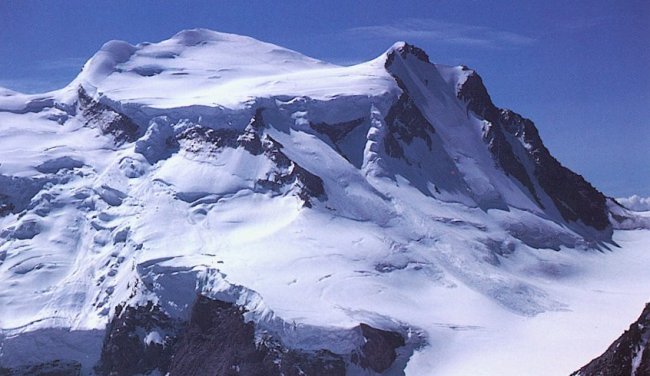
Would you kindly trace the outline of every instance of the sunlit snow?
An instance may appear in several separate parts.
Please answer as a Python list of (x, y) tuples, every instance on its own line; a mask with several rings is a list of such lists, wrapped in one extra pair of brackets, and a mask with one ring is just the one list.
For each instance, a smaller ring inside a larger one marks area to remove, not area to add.
[[(465, 78), (462, 68), (405, 61), (398, 69), (421, 89), (415, 99), (438, 130), (434, 142), (439, 154), (426, 154), (424, 146), (413, 143), (412, 156), (431, 166), (449, 155), (462, 178), (443, 186), (438, 197), (429, 179), (446, 173), (410, 165), (399, 171), (381, 156), (382, 120), (401, 90), (384, 66), (386, 55), (353, 67), (339, 67), (251, 38), (192, 29), (160, 43), (133, 45), (115, 41), (105, 44), (67, 88), (38, 96), (0, 90), (0, 196), (12, 197), (22, 210), (0, 218), (0, 363), (9, 366), (66, 356), (84, 357), (84, 370), (90, 372), (103, 330), (117, 304), (155, 300), (171, 314), (184, 316), (195, 291), (240, 303), (249, 309), (248, 318), (296, 348), (343, 350), (353, 346), (348, 330), (361, 322), (411, 333), (415, 350), (404, 372), (408, 375), (550, 375), (571, 373), (602, 352), (636, 317), (650, 297), (650, 231), (642, 229), (615, 232), (612, 244), (596, 249), (585, 246), (576, 233), (539, 206), (497, 168), (482, 143), (482, 120), (470, 115), (455, 93)], [(213, 149), (181, 142), (174, 153), (160, 146), (167, 134), (176, 135), (194, 125), (244, 130), (259, 107), (265, 108), (263, 134), (277, 141), (288, 158), (322, 179), (327, 197), (308, 209), (294, 194), (260, 189), (257, 182), (277, 173), (271, 159), (236, 148)], [(80, 86), (94, 99), (127, 115), (149, 132), (136, 143), (115, 144), (111, 135), (103, 135), (76, 110), (76, 93)], [(338, 147), (314, 131), (309, 123), (335, 124), (365, 118), (357, 132)], [(575, 248), (533, 249), (511, 234), (514, 230), (535, 232), (536, 236), (571, 238)], [(486, 203), (501, 202), (508, 210), (481, 208)], [(144, 340), (159, 343), (162, 335), (151, 331)], [(135, 289), (136, 280), (155, 287)]]

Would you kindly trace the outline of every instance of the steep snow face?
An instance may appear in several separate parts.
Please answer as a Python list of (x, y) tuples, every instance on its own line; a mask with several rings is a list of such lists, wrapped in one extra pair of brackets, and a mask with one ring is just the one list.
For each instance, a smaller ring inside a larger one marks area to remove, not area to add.
[[(361, 323), (402, 335), (404, 344), (386, 367), (386, 374), (470, 374), (484, 369), (496, 374), (568, 373), (587, 361), (625, 325), (647, 297), (647, 235), (647, 221), (608, 200), (602, 207), (585, 205), (586, 198), (603, 196), (588, 184), (556, 166), (533, 135), (534, 126), (515, 114), (492, 106), (488, 96), (466, 89), (476, 83), (473, 70), (432, 64), (423, 51), (401, 42), (373, 61), (350, 67), (334, 66), (251, 38), (202, 30), (188, 30), (160, 43), (135, 45), (114, 41), (106, 44), (67, 88), (38, 96), (0, 91), (0, 285), (7, 286), (0, 294), (0, 368), (59, 359), (75, 360), (87, 374), (98, 360), (104, 329), (118, 306), (146, 306), (148, 301), (173, 320), (187, 320), (196, 293), (243, 308), (260, 339), (269, 333), (288, 349), (346, 355), (348, 374), (370, 373), (348, 355), (366, 341), (357, 329)], [(635, 228), (634, 232), (615, 233), (614, 240), (624, 248), (611, 253), (585, 251), (610, 245), (612, 226), (595, 228), (601, 213), (619, 228)], [(593, 319), (607, 330), (585, 345), (580, 335)], [(561, 194), (547, 188), (549, 170), (567, 178)], [(567, 356), (539, 352), (540, 348), (557, 348), (560, 339)], [(615, 307), (626, 314), (612, 318), (610, 309), (595, 309), (595, 305)], [(159, 343), (159, 336), (142, 332), (142, 342)], [(78, 350), (81, 341), (89, 344), (86, 352)]]

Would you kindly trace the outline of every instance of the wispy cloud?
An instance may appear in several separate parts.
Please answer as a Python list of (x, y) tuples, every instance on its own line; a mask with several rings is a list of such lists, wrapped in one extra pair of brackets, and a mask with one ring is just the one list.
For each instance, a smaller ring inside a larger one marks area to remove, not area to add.
[(483, 26), (454, 23), (430, 19), (404, 19), (391, 24), (354, 27), (344, 32), (347, 37), (356, 38), (380, 38), (396, 40), (417, 40), (431, 42), (487, 48), (525, 47), (534, 43), (535, 39), (525, 35)]
[(597, 27), (601, 27), (610, 24), (614, 22), (620, 21), (620, 19), (612, 15), (606, 16), (587, 17), (580, 15), (574, 15), (566, 22), (559, 23), (556, 25), (559, 32), (585, 32), (590, 31)]

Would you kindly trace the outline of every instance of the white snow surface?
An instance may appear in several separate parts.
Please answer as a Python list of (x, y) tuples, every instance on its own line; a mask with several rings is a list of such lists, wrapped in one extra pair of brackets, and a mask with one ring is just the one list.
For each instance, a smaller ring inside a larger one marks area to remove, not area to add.
[(238, 108), (255, 98), (278, 95), (291, 96), (307, 96), (314, 99), (332, 98), (341, 95), (359, 95), (378, 94), (384, 91), (394, 89), (394, 82), (384, 70), (373, 71), (362, 67), (342, 67), (307, 57), (294, 51), (247, 37), (198, 29), (182, 31), (170, 39), (159, 43), (133, 46), (121, 41), (109, 41), (85, 66), (77, 80), (90, 90), (95, 88), (98, 96), (106, 96), (121, 103), (135, 103), (156, 108), (174, 108), (199, 105)]
[[(404, 371), (406, 375), (558, 375), (573, 372), (603, 351), (634, 320), (650, 297), (650, 231), (641, 229), (615, 232), (616, 245), (595, 250), (581, 246), (556, 250), (530, 248), (508, 232), (513, 226), (550, 238), (579, 236), (532, 202), (512, 180), (504, 177), (481, 147), (482, 121), (469, 115), (454, 91), (467, 74), (462, 68), (403, 61), (403, 76), (420, 89), (415, 96), (438, 131), (441, 148), (457, 165), (469, 194), (451, 188), (437, 196), (422, 193), (412, 175), (391, 170), (382, 146), (387, 111), (402, 91), (384, 67), (386, 55), (353, 67), (340, 67), (246, 37), (198, 29), (184, 31), (161, 43), (132, 45), (117, 41), (106, 43), (67, 88), (36, 96), (0, 90), (0, 197), (9, 196), (19, 211), (0, 218), (0, 365), (11, 366), (35, 360), (79, 355), (79, 339), (96, 336), (84, 357), (84, 372), (90, 373), (103, 330), (117, 304), (156, 301), (171, 315), (186, 317), (194, 291), (247, 306), (247, 317), (295, 348), (346, 351), (359, 344), (349, 330), (362, 322), (384, 329), (410, 333), (415, 350)], [(264, 107), (264, 129), (259, 132), (279, 142), (288, 158), (323, 180), (327, 199), (312, 199), (313, 208), (305, 208), (292, 187), (282, 191), (262, 190), (256, 182), (277, 173), (277, 167), (266, 154), (254, 155), (241, 148), (212, 148), (187, 141), (153, 163), (136, 151), (136, 143), (117, 144), (84, 117), (75, 100), (80, 86), (94, 99), (131, 117), (148, 132), (139, 142), (158, 143), (193, 126), (244, 130), (258, 107)], [(346, 159), (328, 139), (311, 129), (310, 123), (336, 124), (366, 118), (338, 147), (351, 151)], [(502, 200), (509, 210), (479, 209), (481, 202)], [(160, 342), (160, 333), (151, 332), (144, 341)]]

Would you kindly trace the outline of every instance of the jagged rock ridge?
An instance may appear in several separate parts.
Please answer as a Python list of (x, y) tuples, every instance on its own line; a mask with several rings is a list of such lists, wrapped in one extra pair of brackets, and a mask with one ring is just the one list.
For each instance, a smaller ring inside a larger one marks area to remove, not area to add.
[(637, 320), (617, 339), (612, 344), (604, 353), (590, 362), (579, 370), (573, 373), (572, 376), (639, 376), (650, 375), (650, 349), (647, 344), (650, 339), (650, 304), (646, 304), (645, 308)]
[[(582, 177), (563, 166), (553, 157), (543, 143), (533, 122), (509, 110), (496, 108), (493, 103), (478, 74), (472, 71), (457, 93), (459, 97), (467, 102), (468, 109), (491, 123), (485, 138), (495, 158), (507, 174), (511, 174), (525, 186), (540, 205), (537, 191), (531, 180), (535, 179), (552, 200), (566, 221), (579, 221), (598, 230), (604, 230), (609, 227), (608, 214), (605, 196)], [(519, 155), (525, 155), (533, 166), (532, 177), (519, 159)]]
[(390, 368), (397, 357), (394, 350), (406, 344), (401, 334), (377, 329), (365, 324), (358, 326), (362, 337), (366, 339), (364, 344), (350, 354), (336, 354), (324, 349), (306, 352), (287, 348), (276, 338), (268, 334), (260, 339), (256, 339), (254, 323), (244, 321), (245, 309), (234, 304), (209, 298), (199, 295), (194, 302), (189, 321), (174, 319), (162, 312), (160, 307), (150, 302), (143, 306), (131, 307), (118, 306), (113, 319), (108, 325), (99, 364), (95, 368), (100, 375), (123, 375), (144, 374), (155, 371), (171, 375), (296, 375), (346, 375), (347, 364), (355, 364), (362, 368), (380, 373)]

